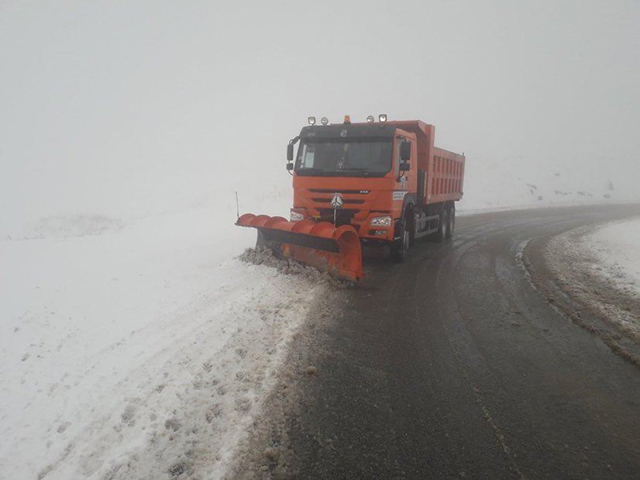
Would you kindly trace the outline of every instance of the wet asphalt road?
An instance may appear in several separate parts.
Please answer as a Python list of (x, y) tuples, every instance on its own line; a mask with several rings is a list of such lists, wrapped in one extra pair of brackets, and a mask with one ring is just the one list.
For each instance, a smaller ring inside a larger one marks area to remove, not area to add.
[(571, 322), (534, 289), (516, 258), (526, 241), (549, 237), (575, 227), (640, 213), (639, 206), (534, 210), (459, 217), (452, 243), (418, 242), (405, 264), (393, 264), (373, 256), (366, 257), (366, 278), (358, 289), (347, 292), (348, 305), (343, 318), (333, 326), (314, 359), (319, 373), (305, 385), (306, 397), (288, 428), (290, 458), (295, 459), (298, 478), (640, 478), (640, 369), (612, 352), (599, 338)]

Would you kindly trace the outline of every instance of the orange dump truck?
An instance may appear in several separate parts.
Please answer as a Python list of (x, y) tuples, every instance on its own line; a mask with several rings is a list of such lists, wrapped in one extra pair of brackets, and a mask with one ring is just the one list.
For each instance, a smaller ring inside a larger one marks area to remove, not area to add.
[[(439, 241), (452, 237), (455, 223), (455, 201), (462, 199), (465, 156), (434, 147), (435, 127), (420, 121), (387, 121), (386, 115), (380, 115), (377, 122), (370, 115), (365, 123), (351, 123), (348, 115), (341, 124), (329, 124), (324, 117), (321, 125), (316, 125), (314, 116), (309, 118), (310, 125), (302, 129), (299, 135), (290, 141), (287, 150), (287, 169), (292, 172), (294, 197), (289, 219), (261, 215), (245, 214), (238, 219), (237, 225), (258, 228), (258, 245), (269, 246), (279, 253), (329, 272), (341, 278), (357, 282), (362, 276), (362, 245), (389, 246), (391, 257), (402, 262), (415, 239), (428, 235)], [(297, 153), (294, 158), (294, 146), (299, 142)]]

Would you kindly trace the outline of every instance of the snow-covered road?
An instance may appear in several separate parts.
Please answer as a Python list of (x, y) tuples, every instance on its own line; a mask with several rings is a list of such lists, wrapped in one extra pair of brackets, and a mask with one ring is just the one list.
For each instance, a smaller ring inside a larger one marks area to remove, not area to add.
[[(272, 268), (247, 264), (234, 258), (256, 235), (232, 225), (213, 227), (212, 212), (202, 209), (145, 218), (127, 223), (96, 217), (57, 218), (40, 224), (26, 239), (0, 241), (0, 259), (2, 266), (2, 321), (0, 325), (0, 420), (4, 428), (0, 441), (0, 469), (2, 478), (163, 478), (183, 472), (221, 477), (270, 384), (291, 335), (301, 323), (314, 296), (324, 287), (300, 277), (282, 275)], [(193, 225), (202, 225), (201, 231), (195, 233)]]

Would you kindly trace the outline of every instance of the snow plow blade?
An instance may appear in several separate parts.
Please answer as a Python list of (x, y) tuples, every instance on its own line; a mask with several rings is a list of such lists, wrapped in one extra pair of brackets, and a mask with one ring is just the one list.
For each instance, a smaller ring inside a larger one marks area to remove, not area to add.
[(246, 227), (252, 227), (258, 230), (258, 246), (267, 246), (286, 256), (342, 279), (355, 282), (363, 278), (362, 265), (362, 249), (357, 232), (350, 224), (337, 227), (327, 222), (314, 222), (310, 220), (304, 220), (297, 222), (291, 222), (281, 217), (272, 217), (265, 215), (244, 214), (237, 220), (236, 225)]

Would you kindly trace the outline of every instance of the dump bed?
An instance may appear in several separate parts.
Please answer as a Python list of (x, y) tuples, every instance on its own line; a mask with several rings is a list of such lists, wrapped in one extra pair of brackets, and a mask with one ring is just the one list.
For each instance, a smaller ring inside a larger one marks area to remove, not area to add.
[(460, 200), (463, 194), (463, 181), (464, 175), (465, 157), (436, 147), (433, 147), (433, 153), (430, 157), (429, 167), (427, 170), (426, 203), (431, 203)]
[(389, 123), (401, 129), (415, 134), (417, 139), (418, 166), (419, 174), (418, 196), (424, 204), (429, 204), (448, 201), (454, 201), (462, 199), (465, 162), (465, 156), (434, 147), (435, 127), (420, 121), (395, 121)]

